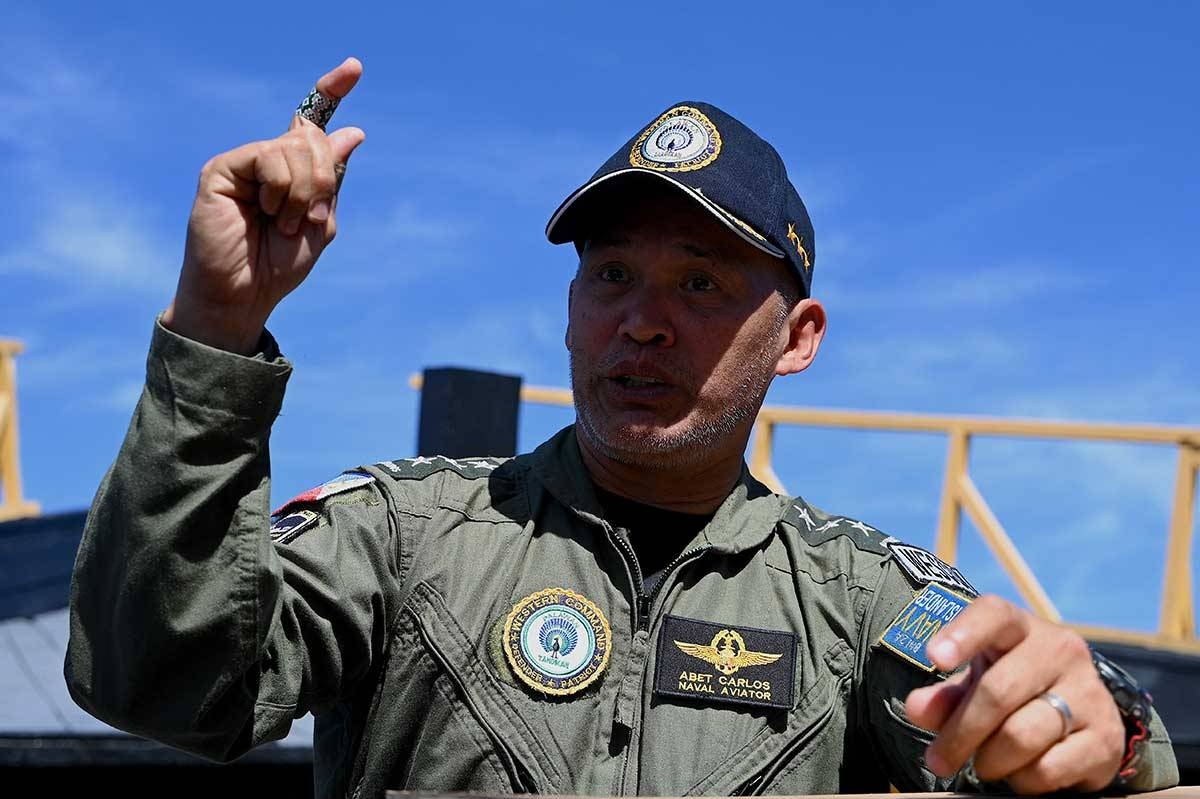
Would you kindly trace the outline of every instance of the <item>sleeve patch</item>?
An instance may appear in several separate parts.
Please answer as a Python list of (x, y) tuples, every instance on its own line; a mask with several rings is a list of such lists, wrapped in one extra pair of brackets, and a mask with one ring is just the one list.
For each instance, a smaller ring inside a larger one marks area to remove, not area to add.
[(317, 502), (331, 496), (345, 492), (375, 482), (375, 477), (367, 473), (356, 470), (351, 470), (343, 473), (334, 479), (306, 491), (294, 497), (275, 510), (272, 515), (277, 516), (297, 504)]
[(930, 584), (904, 607), (896, 618), (880, 637), (879, 643), (908, 663), (928, 672), (936, 671), (936, 667), (929, 657), (926, 650), (928, 641), (943, 627), (955, 619), (970, 603), (971, 599), (937, 584)]
[(454, 459), (439, 455), (432, 457), (424, 457), (380, 462), (374, 465), (396, 480), (411, 479), (423, 479), (437, 472), (449, 469), (468, 479), (485, 478), (502, 463), (501, 459), (487, 458)]
[(319, 516), (316, 512), (309, 510), (300, 510), (277, 519), (270, 528), (270, 536), (273, 542), (280, 544), (288, 544), (304, 532), (317, 524)]
[(887, 538), (883, 543), (907, 577), (919, 587), (936, 583), (965, 593), (973, 598), (980, 594), (957, 568), (946, 563), (932, 553), (924, 549), (904, 543), (894, 538)]

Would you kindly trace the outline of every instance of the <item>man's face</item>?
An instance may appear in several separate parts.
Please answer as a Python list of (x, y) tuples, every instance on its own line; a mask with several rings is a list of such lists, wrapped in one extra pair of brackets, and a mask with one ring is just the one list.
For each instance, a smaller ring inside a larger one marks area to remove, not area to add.
[(596, 453), (623, 463), (650, 466), (698, 464), (743, 450), (749, 430), (788, 341), (787, 306), (777, 289), (793, 286), (784, 263), (749, 245), (688, 198), (668, 188), (609, 202), (606, 218), (598, 221), (584, 246), (578, 274), (572, 285), (567, 341), (580, 431)]

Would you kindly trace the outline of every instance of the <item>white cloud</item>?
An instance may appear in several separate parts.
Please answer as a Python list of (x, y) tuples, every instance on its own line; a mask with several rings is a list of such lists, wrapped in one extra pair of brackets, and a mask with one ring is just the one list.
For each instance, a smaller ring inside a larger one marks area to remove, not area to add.
[(0, 251), (0, 273), (34, 274), (44, 276), (77, 290), (89, 288), (163, 294), (175, 283), (178, 255), (142, 222), (146, 215), (144, 209), (112, 198), (98, 199), (99, 192), (86, 192), (88, 199), (79, 198), (56, 202), (55, 198), (41, 198), (49, 207), (43, 210), (27, 239), (6, 251)]

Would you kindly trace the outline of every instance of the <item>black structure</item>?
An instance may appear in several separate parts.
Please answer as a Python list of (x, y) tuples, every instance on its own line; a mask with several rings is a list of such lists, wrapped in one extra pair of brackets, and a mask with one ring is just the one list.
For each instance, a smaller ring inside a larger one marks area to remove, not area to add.
[(0, 524), (0, 620), (21, 616), (30, 616), (66, 607), (71, 572), (86, 516), (85, 511), (13, 520)]
[(425, 370), (421, 396), (417, 454), (425, 456), (442, 455), (452, 458), (479, 456), (508, 457), (516, 454), (521, 377), (459, 368), (432, 368)]

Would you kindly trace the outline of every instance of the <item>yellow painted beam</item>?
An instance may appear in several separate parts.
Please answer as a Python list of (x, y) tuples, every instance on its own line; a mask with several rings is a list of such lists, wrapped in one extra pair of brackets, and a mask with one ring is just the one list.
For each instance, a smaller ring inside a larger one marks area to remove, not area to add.
[(997, 519), (968, 475), (964, 474), (959, 477), (958, 489), (964, 507), (994, 555), (1013, 580), (1018, 591), (1035, 614), (1050, 621), (1061, 622), (1062, 617)]
[(1182, 446), (1179, 453), (1173, 507), (1168, 536), (1159, 629), (1160, 634), (1173, 640), (1190, 640), (1196, 638), (1195, 610), (1192, 577), (1192, 546), (1197, 473), (1200, 462), (1200, 449)]

